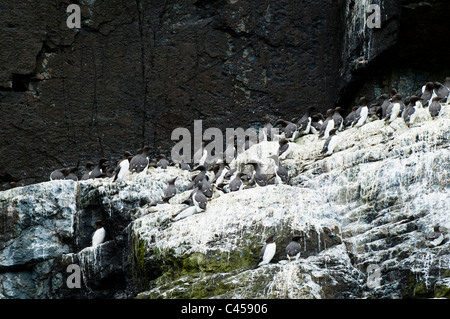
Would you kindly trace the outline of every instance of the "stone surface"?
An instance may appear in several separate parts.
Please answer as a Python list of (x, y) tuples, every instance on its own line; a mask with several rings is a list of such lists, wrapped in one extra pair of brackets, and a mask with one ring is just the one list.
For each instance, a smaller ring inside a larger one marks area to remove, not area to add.
[[(420, 121), (408, 127), (401, 118), (388, 124), (378, 120), (337, 134), (341, 141), (332, 157), (320, 155), (324, 141), (310, 135), (299, 139), (283, 164), (290, 170), (290, 185), (272, 185), (226, 194), (216, 193), (205, 211), (173, 223), (171, 217), (184, 207), (190, 192), (186, 190), (192, 174), (172, 167), (166, 170), (155, 169), (114, 184), (111, 179), (44, 182), (0, 192), (0, 298), (434, 298), (449, 297), (449, 162), (450, 110), (448, 105), (439, 119)], [(114, 1), (114, 5), (96, 1), (82, 2), (82, 29), (69, 31), (65, 24), (67, 2), (7, 3), (0, 10), (2, 38), (10, 50), (1, 50), (0, 83), (0, 134), (2, 157), (0, 172), (1, 188), (47, 180), (52, 169), (97, 159), (101, 155), (113, 159), (124, 150), (150, 144), (154, 153), (170, 149), (170, 133), (176, 126), (190, 127), (195, 119), (204, 119), (204, 126), (258, 126), (266, 112), (274, 118), (297, 115), (310, 104), (324, 111), (338, 100), (345, 108), (363, 93), (371, 100), (394, 85), (405, 95), (413, 92), (429, 79), (441, 81), (447, 69), (434, 67), (446, 50), (427, 50), (439, 34), (435, 29), (448, 11), (446, 1), (377, 1), (384, 11), (381, 30), (364, 30), (364, 14), (368, 1), (305, 1), (303, 7), (284, 2), (200, 1), (154, 3)], [(271, 263), (257, 268), (260, 250), (267, 236), (276, 232), (277, 253)], [(277, 142), (250, 148), (231, 165), (240, 168), (251, 158), (275, 153)], [(301, 257), (289, 262), (283, 252), (292, 235), (303, 234)], [(149, 204), (160, 199), (168, 180), (179, 174), (176, 186), (179, 193), (167, 204), (154, 207)], [(103, 219), (107, 233), (104, 245), (89, 248), (96, 219)], [(69, 289), (66, 284), (69, 264), (81, 266), (81, 289)], [(437, 245), (426, 237), (439, 224), (444, 239)], [(386, 57), (398, 56), (405, 64), (385, 65)], [(411, 41), (418, 29), (427, 41)], [(428, 52), (428, 63), (423, 63), (423, 52)], [(319, 75), (322, 81), (310, 82)]]
[[(448, 1), (438, 0), (428, 2), (380, 0), (370, 2), (382, 6), (381, 29), (366, 29), (368, 0), (322, 1), (302, 1), (301, 5), (286, 1), (228, 1), (194, 0), (180, 2), (166, 1), (126, 1), (116, 0), (111, 2), (81, 1), (81, 28), (72, 30), (66, 26), (66, 9), (70, 1), (43, 1), (34, 5), (28, 1), (3, 3), (0, 15), (0, 31), (3, 47), (0, 53), (0, 102), (3, 116), (0, 120), (0, 149), (3, 159), (0, 165), (0, 189), (46, 181), (54, 169), (97, 160), (102, 156), (109, 158), (113, 164), (124, 150), (134, 151), (145, 144), (151, 145), (153, 155), (169, 151), (174, 144), (170, 139), (172, 131), (179, 126), (193, 130), (193, 120), (204, 120), (204, 127), (240, 127), (261, 126), (264, 115), (268, 114), (274, 119), (299, 117), (307, 107), (314, 106), (322, 112), (338, 103), (345, 109), (350, 109), (354, 101), (364, 94), (372, 101), (381, 92), (396, 86), (408, 95), (428, 80), (441, 81), (449, 70), (440, 64), (440, 50), (428, 50), (440, 35), (450, 32), (444, 23), (448, 9)], [(386, 64), (386, 56), (401, 58)], [(429, 63), (423, 63), (423, 52), (427, 52)], [(419, 32), (423, 41), (416, 41)]]
[[(52, 181), (0, 192), (2, 238), (0, 242), (0, 298), (352, 298), (413, 298), (448, 297), (448, 282), (450, 265), (449, 216), (446, 209), (450, 200), (449, 168), (450, 106), (446, 105), (440, 118), (422, 120), (408, 126), (400, 118), (389, 124), (378, 120), (338, 133), (340, 142), (332, 156), (320, 155), (324, 141), (310, 135), (298, 139), (292, 151), (283, 162), (291, 174), (289, 185), (269, 185), (226, 194), (216, 191), (205, 211), (175, 222), (171, 217), (184, 207), (190, 192), (186, 188), (194, 174), (174, 167), (150, 169), (144, 174), (130, 176), (126, 181), (114, 182), (108, 178), (76, 182), (68, 181)], [(274, 153), (278, 142), (269, 142), (267, 146), (256, 145), (240, 155), (232, 165), (239, 167), (249, 159)], [(259, 253), (267, 237), (275, 232), (276, 255), (269, 264), (258, 267)], [(152, 206), (152, 202), (160, 200), (167, 181), (177, 175), (177, 195), (167, 204)], [(103, 219), (107, 233), (105, 243), (95, 248), (89, 247), (96, 219)], [(300, 258), (288, 261), (284, 249), (294, 235), (302, 235)], [(81, 272), (81, 289), (67, 288), (67, 267), (72, 264), (79, 265)], [(442, 234), (442, 240), (435, 242), (427, 238), (437, 224)]]
[(0, 192), (0, 208), (2, 233), (0, 239), (0, 270), (4, 271), (11, 267), (23, 266), (52, 258), (60, 254), (69, 252), (71, 248), (71, 241), (73, 237), (73, 224), (76, 208), (76, 194), (77, 184), (72, 181), (56, 181), (31, 185), (24, 188), (17, 188), (7, 192)]
[[(295, 149), (284, 163), (293, 174), (289, 186), (271, 186), (227, 194), (210, 202), (207, 211), (172, 224), (165, 222), (175, 208), (144, 216), (133, 223), (135, 255), (145, 257), (140, 266), (163, 264), (159, 272), (153, 270), (150, 274), (158, 277), (152, 281), (149, 277), (149, 290), (137, 296), (141, 298), (190, 298), (194, 297), (255, 298), (267, 297), (280, 298), (398, 298), (446, 296), (445, 284), (450, 264), (448, 234), (450, 220), (446, 208), (449, 202), (448, 166), (450, 154), (448, 150), (450, 119), (446, 118), (423, 122), (407, 127), (401, 118), (388, 125), (381, 121), (372, 122), (358, 129), (350, 129), (338, 134), (341, 140), (336, 153), (328, 157), (320, 157), (320, 151), (324, 142), (315, 136), (308, 136), (299, 140)], [(277, 254), (271, 264), (255, 269), (259, 251), (266, 237), (272, 232), (279, 233)], [(283, 252), (292, 235), (301, 231), (307, 235), (300, 261), (287, 262)], [(434, 248), (426, 237), (437, 223), (444, 229), (445, 241)], [(235, 252), (240, 252), (239, 261), (235, 261)], [(381, 278), (373, 287), (372, 278)], [(222, 262), (224, 252), (226, 252), (226, 262)], [(139, 252), (144, 248), (147, 253)]]

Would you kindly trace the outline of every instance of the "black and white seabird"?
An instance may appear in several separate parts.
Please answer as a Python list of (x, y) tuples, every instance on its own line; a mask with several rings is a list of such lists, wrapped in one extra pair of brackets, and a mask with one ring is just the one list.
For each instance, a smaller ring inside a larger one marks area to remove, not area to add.
[(157, 163), (157, 166), (163, 169), (167, 169), (167, 167), (168, 167), (170, 163), (169, 162), (164, 154), (160, 154), (159, 157), (159, 159)]
[(450, 77), (446, 77), (445, 81), (443, 85), (448, 89), (450, 90)]
[(195, 207), (197, 207), (197, 209), (198, 211), (205, 210), (207, 205), (207, 198), (203, 192), (202, 190), (203, 186), (203, 182), (201, 181), (199, 182), (198, 183), (196, 189), (195, 188), (192, 194), (192, 201)]
[(217, 170), (215, 173), (215, 176), (213, 182), (214, 184), (218, 185), (222, 183), (223, 183), (225, 176), (229, 170), (229, 168), (225, 162), (220, 162), (222, 163), (216, 164)]
[(211, 183), (209, 181), (206, 175), (205, 177), (201, 182), (201, 189), (204, 195), (208, 198), (212, 198), (213, 194), (213, 187)]
[(423, 101), (423, 106), (428, 106), (430, 103), (431, 105), (432, 100), (436, 95), (436, 93), (434, 91), (434, 83), (432, 82), (427, 82), (422, 88), (422, 93), (421, 97)]
[(275, 184), (279, 184), (286, 183), (289, 181), (289, 174), (287, 170), (281, 163), (279, 160), (279, 157), (275, 154), (270, 156), (267, 158), (271, 158), (274, 162), (273, 171), (274, 169), (275, 177)]
[(69, 174), (63, 179), (68, 180), (78, 181), (78, 177), (77, 177), (76, 173), (78, 169), (77, 167), (73, 167), (69, 169)]
[(90, 174), (89, 178), (92, 179), (106, 177), (106, 173), (107, 159), (105, 158), (100, 158), (99, 162), (98, 163), (94, 168)]
[(381, 105), (382, 114), (381, 115), (381, 119), (382, 119), (386, 118), (387, 110), (390, 104), (391, 104), (391, 100), (388, 94), (382, 94), (380, 98), (380, 99), (384, 100), (383, 101)]
[(397, 89), (393, 88), (392, 88), (390, 92), (390, 94), (391, 98), (395, 96), (397, 93), (398, 95), (398, 93)]
[(191, 168), (190, 164), (186, 162), (183, 159), (180, 163), (180, 169), (183, 170), (191, 170)]
[(286, 139), (290, 139), (294, 140), (297, 136), (297, 125), (291, 122), (283, 120), (284, 119), (280, 119), (276, 121), (275, 125), (281, 125), (282, 127), (282, 131), (284, 134), (284, 138)]
[(426, 234), (426, 238), (429, 242), (430, 246), (434, 246), (433, 247), (440, 245), (444, 240), (444, 236), (442, 231), (441, 230), (439, 225), (435, 225), (433, 228), (433, 232)]
[(231, 179), (231, 180), (229, 184), (229, 188), (230, 192), (239, 191), (243, 189), (244, 185), (242, 179), (242, 177), (246, 174), (238, 171), (237, 170)]
[(267, 264), (271, 261), (275, 254), (276, 250), (276, 244), (274, 241), (274, 236), (276, 235), (272, 235), (267, 238), (266, 243), (263, 247), (260, 253), (260, 258), (262, 258), (262, 261), (257, 265), (260, 266)]
[(177, 221), (188, 217), (192, 215), (203, 211), (206, 210), (207, 203), (207, 199), (205, 195), (203, 193), (201, 189), (202, 189), (202, 182), (200, 181), (192, 192), (190, 196), (192, 203), (192, 205), (191, 205), (186, 208), (184, 208), (179, 211), (172, 216), (172, 221)]
[(142, 150), (142, 153), (139, 153), (134, 156), (131, 160), (129, 166), (129, 171), (133, 173), (139, 173), (143, 172), (145, 173), (148, 168), (150, 162), (148, 157), (150, 148), (149, 146), (145, 146)]
[(434, 82), (434, 91), (437, 97), (439, 97), (445, 100), (448, 98), (449, 94), (449, 89), (439, 82)]
[(323, 148), (321, 152), (321, 154), (330, 155), (332, 154), (334, 150), (338, 143), (339, 138), (338, 137), (336, 134), (337, 129), (332, 129), (330, 132), (329, 136), (325, 142)]
[(433, 118), (439, 116), (441, 111), (441, 103), (440, 103), (443, 99), (438, 97), (434, 97), (432, 101), (428, 108), (430, 114)]
[(421, 103), (421, 98), (417, 96), (414, 95), (410, 97), (408, 106), (405, 109), (403, 113), (403, 118), (406, 124), (407, 123), (413, 123), (417, 114), (416, 112), (421, 105), (420, 106), (417, 104)]
[(254, 169), (252, 176), (252, 178), (256, 183), (257, 186), (266, 186), (267, 184), (267, 175), (261, 172), (261, 169), (258, 163), (252, 162), (245, 164), (248, 165), (252, 165)]
[(391, 103), (388, 108), (386, 116), (385, 121), (390, 122), (394, 121), (402, 112), (402, 97), (400, 94), (396, 94), (392, 99)]
[(310, 133), (312, 134), (316, 134), (320, 132), (321, 127), (323, 123), (319, 116), (316, 114), (312, 116), (311, 117), (311, 122)]
[(319, 134), (319, 138), (323, 138), (324, 139), (328, 138), (328, 137), (330, 130), (334, 128), (335, 126), (333, 117), (334, 113), (334, 110), (332, 109), (328, 109), (327, 112), (327, 117), (323, 123), (320, 130)]
[(334, 110), (333, 116), (334, 124), (334, 128), (335, 128), (340, 131), (342, 130), (344, 126), (343, 125), (344, 120), (340, 112), (342, 111), (342, 108), (340, 107), (336, 107)]
[(207, 172), (206, 167), (202, 165), (200, 165), (193, 170), (196, 171), (201, 171), (198, 174), (193, 176), (192, 181), (188, 184), (187, 189), (188, 190), (195, 188), (199, 182), (203, 181), (203, 179), (205, 179)]
[(360, 127), (365, 124), (366, 120), (367, 122), (368, 114), (369, 110), (367, 105), (367, 101), (366, 97), (361, 97), (360, 99), (358, 108), (355, 113), (355, 118), (353, 124), (353, 126), (358, 127)]
[(353, 123), (355, 119), (356, 113), (356, 112), (358, 108), (359, 107), (355, 106), (352, 109), (352, 110), (346, 117), (344, 121), (344, 125), (345, 127), (349, 127), (353, 126)]
[(87, 162), (85, 165), (86, 170), (82, 177), (81, 176), (81, 180), (88, 180), (90, 176), (90, 172), (91, 173), (94, 166), (95, 165), (91, 162)]
[(297, 123), (297, 127), (299, 134), (299, 136), (302, 136), (310, 133), (311, 132), (312, 114), (314, 107), (308, 107), (305, 113), (300, 119)]
[(125, 176), (129, 173), (129, 165), (132, 158), (132, 154), (128, 151), (124, 151), (122, 158), (116, 167), (114, 171), (114, 177), (113, 182), (117, 180), (117, 179), (122, 180), (126, 177)]
[(290, 260), (296, 258), (294, 259), (298, 259), (300, 255), (301, 251), (301, 248), (300, 241), (302, 238), (302, 236), (294, 236), (291, 241), (286, 247), (286, 254), (288, 259)]
[(271, 120), (269, 116), (267, 114), (264, 118), (265, 124), (263, 129), (266, 135), (268, 140), (270, 141), (272, 140), (273, 126), (271, 123)]
[(65, 179), (65, 178), (69, 173), (70, 172), (68, 168), (63, 168), (61, 169), (57, 169), (53, 171), (50, 175), (50, 179), (51, 181), (56, 180), (61, 180)]
[(373, 104), (372, 103), (369, 107), (368, 114), (368, 121), (371, 122), (380, 119), (382, 114), (381, 105), (377, 103)]
[(149, 162), (147, 170), (149, 168), (157, 168), (158, 166), (157, 162), (159, 161), (155, 158), (150, 159), (149, 157)]
[(201, 146), (196, 152), (194, 155), (194, 165), (198, 165), (203, 166), (206, 164), (207, 158), (206, 142), (201, 142)]
[(95, 247), (99, 245), (103, 242), (105, 238), (106, 232), (102, 224), (102, 222), (101, 220), (97, 220), (96, 223), (96, 230), (93, 235), (92, 238), (92, 247)]
[(292, 151), (291, 143), (286, 139), (281, 139), (279, 142), (278, 155), (280, 158), (281, 159), (285, 159), (290, 152)]
[(175, 185), (175, 182), (178, 177), (179, 176), (176, 176), (168, 181), (168, 185), (164, 191), (163, 196), (163, 201), (166, 202), (168, 201), (177, 194), (177, 189)]
[(199, 212), (197, 207), (193, 205), (182, 209), (173, 215), (172, 216), (172, 221), (177, 221), (188, 217)]

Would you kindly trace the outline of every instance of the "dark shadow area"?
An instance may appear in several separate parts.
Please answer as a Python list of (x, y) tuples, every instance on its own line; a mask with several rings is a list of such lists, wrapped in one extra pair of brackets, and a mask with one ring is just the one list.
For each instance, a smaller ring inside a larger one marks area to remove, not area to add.
[(353, 78), (340, 95), (338, 102), (348, 112), (361, 96), (366, 96), (370, 103), (376, 103), (380, 93), (388, 93), (392, 87), (396, 87), (404, 98), (419, 93), (422, 86), (428, 81), (444, 81), (445, 77), (450, 75), (450, 67), (448, 53), (446, 46), (447, 39), (450, 32), (450, 25), (447, 21), (450, 10), (450, 1), (435, 3), (424, 3), (413, 5), (403, 4), (400, 19), (400, 29), (397, 43), (389, 49), (379, 55), (369, 64), (353, 72)]

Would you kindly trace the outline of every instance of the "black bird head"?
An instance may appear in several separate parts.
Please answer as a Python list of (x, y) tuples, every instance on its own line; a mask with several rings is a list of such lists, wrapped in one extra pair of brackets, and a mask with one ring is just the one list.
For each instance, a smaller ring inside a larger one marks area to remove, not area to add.
[(266, 243), (273, 243), (274, 241), (275, 233), (271, 235), (267, 238)]

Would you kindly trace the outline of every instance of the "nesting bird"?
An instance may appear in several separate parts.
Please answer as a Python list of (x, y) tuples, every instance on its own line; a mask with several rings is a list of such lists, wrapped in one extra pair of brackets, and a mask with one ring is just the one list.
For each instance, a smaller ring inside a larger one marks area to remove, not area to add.
[(160, 154), (159, 157), (159, 161), (157, 162), (157, 166), (163, 169), (167, 169), (167, 167), (168, 167), (170, 163), (169, 162), (164, 154)]
[(343, 110), (342, 109), (341, 107), (336, 107), (334, 110), (333, 116), (334, 124), (334, 128), (340, 131), (343, 129), (344, 125), (344, 120), (341, 114), (339, 113)]
[(286, 247), (286, 253), (287, 257), (289, 260), (293, 259), (297, 259), (300, 257), (301, 249), (300, 241), (302, 237), (303, 236), (294, 236), (291, 241)]
[(98, 163), (91, 172), (89, 178), (92, 179), (104, 177), (106, 176), (106, 169), (107, 165), (106, 163), (108, 162), (106, 158), (100, 158), (99, 162)]
[(147, 170), (149, 165), (149, 159), (148, 155), (150, 148), (149, 146), (145, 146), (142, 150), (142, 152), (137, 154), (130, 160), (129, 167), (129, 171), (135, 173), (139, 173), (144, 172), (144, 174)]
[(252, 165), (254, 169), (252, 176), (252, 178), (255, 182), (257, 186), (266, 186), (267, 184), (267, 175), (262, 172), (260, 167), (258, 163), (252, 162), (250, 163), (245, 164), (248, 165)]
[(392, 99), (391, 103), (388, 108), (385, 120), (388, 122), (392, 122), (393, 121), (401, 114), (402, 110), (402, 97), (400, 94), (396, 94)]
[(327, 117), (323, 123), (320, 130), (319, 134), (319, 138), (327, 139), (329, 135), (329, 132), (335, 127), (334, 118), (333, 120), (334, 110), (332, 109), (328, 109), (327, 112)]
[(242, 181), (242, 177), (247, 174), (242, 172), (236, 171), (231, 180), (229, 184), (229, 186), (230, 192), (239, 191), (243, 189), (244, 185)]
[(355, 120), (356, 114), (356, 112), (358, 108), (359, 107), (355, 106), (351, 109), (353, 110), (345, 117), (344, 123), (344, 127), (352, 127)]
[(162, 198), (164, 202), (167, 202), (173, 197), (177, 194), (177, 190), (175, 186), (175, 182), (178, 177), (179, 176), (175, 176), (175, 177), (171, 179), (168, 181), (168, 185), (164, 191), (163, 196), (163, 198)]
[(433, 247), (440, 245), (444, 240), (444, 236), (441, 230), (440, 229), (439, 225), (435, 225), (433, 228), (433, 232), (426, 234), (426, 238), (429, 242), (429, 245)]
[(428, 108), (430, 114), (432, 118), (436, 117), (440, 115), (441, 108), (441, 104), (440, 102), (444, 99), (436, 96), (432, 101)]
[(262, 259), (262, 261), (257, 265), (260, 266), (267, 264), (271, 261), (275, 254), (276, 250), (276, 244), (274, 241), (274, 236), (276, 235), (272, 235), (267, 238), (266, 243), (263, 247), (260, 253), (260, 259)]
[(65, 178), (69, 173), (70, 172), (68, 168), (63, 168), (61, 169), (57, 169), (53, 171), (50, 175), (50, 179), (51, 181), (56, 180), (61, 180), (65, 179)]
[(366, 97), (362, 97), (361, 96), (359, 105), (360, 104), (355, 113), (355, 118), (352, 126), (359, 127), (363, 125), (364, 125), (367, 120), (369, 110), (367, 105), (367, 101)]
[(67, 176), (63, 179), (68, 180), (78, 181), (78, 177), (77, 177), (76, 173), (78, 169), (77, 167), (73, 167), (69, 169), (69, 174), (68, 172)]
[(207, 198), (203, 192), (202, 190), (203, 188), (203, 182), (201, 181), (199, 181), (195, 190), (193, 191), (192, 196), (192, 201), (198, 212), (206, 209), (207, 202)]
[(282, 127), (282, 131), (284, 134), (284, 138), (294, 140), (297, 136), (297, 125), (291, 122), (283, 120), (284, 119), (280, 119), (276, 121), (275, 125), (281, 125)]
[(286, 168), (280, 163), (279, 158), (276, 154), (267, 157), (273, 160), (273, 168), (275, 176), (275, 184), (280, 184), (287, 183), (289, 179), (289, 174)]
[(286, 157), (292, 150), (291, 146), (288, 140), (286, 139), (281, 139), (279, 142), (278, 155), (281, 159), (285, 159)]
[(130, 162), (132, 158), (132, 156), (130, 152), (125, 150), (119, 163), (116, 167), (114, 171), (114, 177), (113, 182), (117, 180), (123, 180), (129, 172)]
[(331, 155), (333, 152), (338, 143), (338, 138), (336, 134), (337, 129), (332, 129), (330, 132), (329, 136), (325, 142), (322, 150), (321, 153), (327, 155)]
[(387, 111), (388, 108), (391, 102), (391, 100), (388, 94), (382, 94), (380, 97), (383, 101), (381, 105), (382, 112), (381, 117), (381, 119), (384, 119), (386, 117)]
[(311, 114), (314, 109), (313, 107), (308, 107), (304, 115), (299, 119), (297, 123), (297, 127), (299, 134), (299, 136), (301, 136), (311, 133), (312, 116)]
[(88, 180), (90, 176), (92, 170), (94, 166), (95, 165), (91, 162), (87, 162), (85, 165), (86, 170), (84, 174), (82, 175), (81, 180)]
[(93, 235), (92, 238), (92, 247), (95, 247), (99, 245), (104, 241), (106, 234), (106, 232), (102, 224), (102, 222), (101, 220), (97, 220), (96, 223), (96, 230)]
[(427, 82), (422, 88), (422, 93), (421, 97), (423, 101), (423, 106), (428, 106), (430, 103), (431, 105), (432, 100), (436, 95), (436, 93), (434, 91), (434, 83), (432, 82)]
[(266, 135), (268, 140), (272, 140), (273, 124), (272, 126), (270, 118), (267, 114), (264, 118), (265, 123), (264, 126), (263, 131), (264, 131)]

